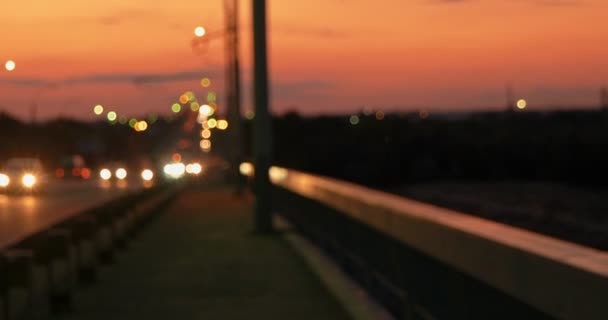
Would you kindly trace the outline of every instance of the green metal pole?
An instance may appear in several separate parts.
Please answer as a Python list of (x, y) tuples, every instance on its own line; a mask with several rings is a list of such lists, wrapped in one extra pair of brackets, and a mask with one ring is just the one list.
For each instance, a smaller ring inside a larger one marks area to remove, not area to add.
[(255, 116), (253, 122), (253, 147), (255, 171), (254, 186), (256, 197), (254, 210), (255, 218), (255, 230), (260, 233), (268, 233), (273, 231), (272, 220), (271, 187), (268, 174), (271, 159), (272, 147), (271, 119), (268, 109), (268, 78), (267, 55), (266, 10), (266, 0), (253, 0), (253, 31), (254, 53), (254, 90)]

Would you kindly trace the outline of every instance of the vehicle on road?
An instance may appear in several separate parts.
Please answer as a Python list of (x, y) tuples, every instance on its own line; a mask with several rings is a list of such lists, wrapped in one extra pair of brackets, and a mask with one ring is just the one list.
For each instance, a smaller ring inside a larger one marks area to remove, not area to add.
[(41, 191), (47, 183), (47, 175), (43, 168), (42, 162), (36, 158), (12, 158), (7, 160), (0, 170), (0, 191), (13, 192), (23, 192), (27, 193)]
[(87, 180), (91, 178), (91, 170), (86, 165), (85, 161), (83, 157), (79, 155), (74, 155), (65, 157), (60, 160), (59, 165), (55, 171), (56, 178), (61, 179), (78, 179)]

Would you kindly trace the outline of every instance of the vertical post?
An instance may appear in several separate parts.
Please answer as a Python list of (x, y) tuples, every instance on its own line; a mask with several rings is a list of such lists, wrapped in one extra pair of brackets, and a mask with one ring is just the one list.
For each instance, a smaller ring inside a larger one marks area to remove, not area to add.
[(272, 231), (272, 223), (271, 188), (268, 173), (272, 148), (271, 121), (268, 109), (268, 78), (267, 61), (266, 16), (266, 0), (252, 0), (254, 52), (254, 88), (255, 116), (253, 122), (253, 147), (255, 171), (254, 186), (256, 197), (254, 209), (255, 218), (255, 230), (260, 233), (268, 233)]
[(239, 172), (239, 165), (242, 159), (242, 151), (243, 147), (241, 135), (240, 86), (239, 44), (239, 30), (238, 26), (239, 10), (239, 0), (225, 0), (226, 28), (228, 32), (226, 39), (226, 60), (227, 66), (226, 83), (228, 103), (228, 109), (227, 116), (230, 126), (228, 130), (229, 140), (232, 146), (228, 151), (228, 155), (231, 166), (229, 174), (229, 178), (235, 186), (237, 194), (241, 194), (244, 187)]

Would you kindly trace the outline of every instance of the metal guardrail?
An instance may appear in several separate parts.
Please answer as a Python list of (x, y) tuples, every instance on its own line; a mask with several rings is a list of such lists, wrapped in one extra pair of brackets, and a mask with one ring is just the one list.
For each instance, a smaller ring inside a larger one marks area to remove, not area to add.
[(66, 219), (36, 234), (29, 236), (8, 248), (0, 251), (0, 320), (39, 318), (45, 318), (50, 314), (60, 314), (68, 312), (71, 308), (72, 293), (79, 283), (85, 285), (96, 282), (98, 265), (112, 263), (115, 250), (127, 247), (128, 242), (146, 222), (150, 220), (159, 209), (170, 203), (177, 191), (177, 186), (163, 185), (126, 195)]
[(608, 319), (608, 253), (599, 251), (475, 217), (345, 182), (286, 169), (273, 167), (269, 173), (275, 187), (274, 193), (275, 209), (296, 228), (326, 250), (332, 256), (398, 318), (405, 319), (537, 319), (548, 318), (571, 319)]

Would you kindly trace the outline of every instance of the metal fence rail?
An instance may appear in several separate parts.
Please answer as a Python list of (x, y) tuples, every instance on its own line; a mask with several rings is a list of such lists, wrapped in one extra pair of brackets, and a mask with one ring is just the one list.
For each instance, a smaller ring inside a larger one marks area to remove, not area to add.
[(598, 251), (456, 212), (413, 201), (348, 183), (281, 168), (273, 168), (274, 198), (277, 212), (289, 220), (291, 224), (334, 257), (346, 271), (354, 277), (399, 319), (536, 319), (551, 318), (574, 319), (608, 319), (608, 253)]

